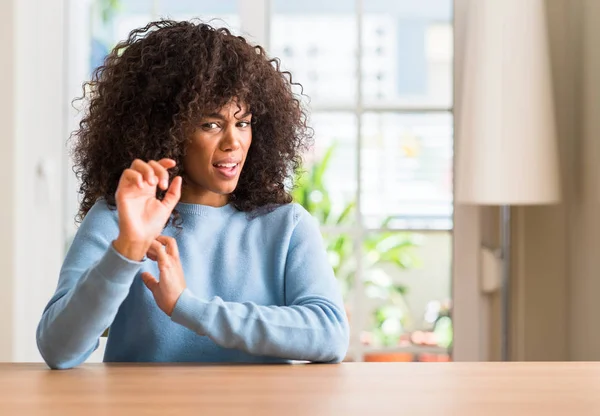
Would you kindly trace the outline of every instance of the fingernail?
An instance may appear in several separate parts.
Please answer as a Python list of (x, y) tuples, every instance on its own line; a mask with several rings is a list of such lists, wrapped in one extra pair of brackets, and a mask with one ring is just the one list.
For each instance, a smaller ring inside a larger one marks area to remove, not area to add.
[(162, 183), (162, 187), (166, 189), (167, 187), (168, 189), (168, 182), (167, 180), (163, 180)]

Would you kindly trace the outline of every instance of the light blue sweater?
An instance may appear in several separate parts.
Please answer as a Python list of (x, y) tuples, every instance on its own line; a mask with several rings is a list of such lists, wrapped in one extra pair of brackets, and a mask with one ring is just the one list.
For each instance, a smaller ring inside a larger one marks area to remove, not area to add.
[(304, 208), (296, 204), (283, 205), (269, 213), (253, 218), (229, 205), (220, 208), (180, 203), (177, 207), (184, 222), (179, 232), (170, 225), (162, 233), (176, 238), (187, 285), (170, 318), (160, 310), (139, 275), (146, 270), (158, 278), (159, 274), (156, 263), (148, 259), (138, 262), (125, 259), (112, 248), (112, 242), (118, 235), (117, 212), (109, 209), (104, 201), (98, 201), (85, 217), (66, 256), (55, 293), (45, 309), (37, 330), (37, 342), (40, 353), (51, 368), (69, 368), (81, 364), (98, 347), (101, 334), (110, 326), (104, 362), (288, 362), (293, 359), (317, 362), (340, 362), (348, 349), (349, 327), (339, 290), (325, 251), (317, 223)]

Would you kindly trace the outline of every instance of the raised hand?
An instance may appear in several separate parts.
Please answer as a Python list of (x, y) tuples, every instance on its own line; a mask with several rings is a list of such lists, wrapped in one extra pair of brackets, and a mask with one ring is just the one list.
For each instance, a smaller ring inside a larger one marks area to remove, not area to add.
[(157, 304), (162, 311), (171, 316), (176, 303), (186, 286), (183, 270), (179, 256), (177, 244), (174, 238), (161, 235), (152, 243), (148, 251), (147, 256), (158, 263), (160, 275), (160, 280), (158, 280), (151, 274), (147, 272), (142, 273), (141, 277), (146, 286), (152, 293)]
[[(138, 261), (142, 260), (155, 238), (160, 234), (171, 214), (180, 197), (182, 180), (179, 176), (174, 178), (170, 187), (168, 183), (169, 175), (167, 170), (174, 167), (176, 163), (171, 159), (145, 162), (136, 158), (129, 168), (125, 170), (121, 176), (115, 196), (119, 220), (119, 236), (113, 243), (115, 249), (125, 257)], [(157, 186), (161, 189), (167, 191), (162, 201), (156, 198)]]

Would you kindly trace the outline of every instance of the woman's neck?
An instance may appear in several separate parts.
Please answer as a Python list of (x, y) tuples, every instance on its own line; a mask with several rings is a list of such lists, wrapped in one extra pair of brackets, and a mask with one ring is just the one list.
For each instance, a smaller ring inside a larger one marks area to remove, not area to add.
[(215, 193), (210, 191), (196, 192), (192, 192), (188, 189), (183, 188), (181, 196), (180, 202), (185, 203), (192, 204), (196, 204), (214, 207), (222, 207), (228, 204), (229, 200), (229, 195), (224, 195)]

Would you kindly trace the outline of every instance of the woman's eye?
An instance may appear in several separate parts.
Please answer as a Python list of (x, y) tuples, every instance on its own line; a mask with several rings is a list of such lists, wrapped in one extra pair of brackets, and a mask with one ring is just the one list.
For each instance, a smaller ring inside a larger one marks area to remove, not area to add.
[(242, 128), (244, 128), (250, 126), (251, 123), (248, 121), (242, 121), (238, 123), (238, 126)]
[(213, 122), (208, 122), (210, 123), (206, 123), (202, 124), (202, 128), (206, 130), (210, 130), (215, 129), (219, 127), (217, 123)]

